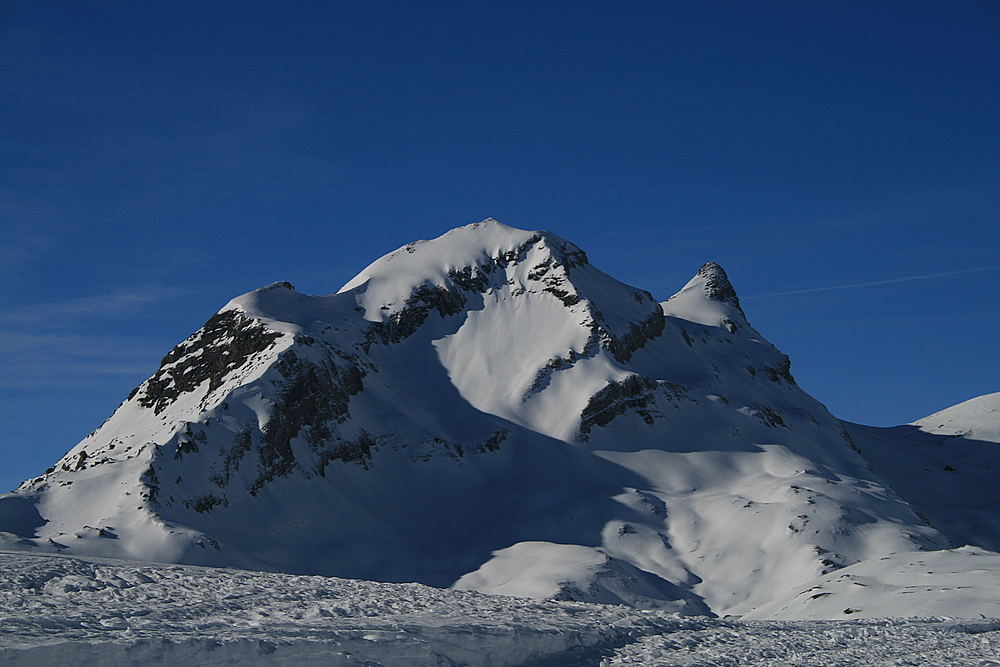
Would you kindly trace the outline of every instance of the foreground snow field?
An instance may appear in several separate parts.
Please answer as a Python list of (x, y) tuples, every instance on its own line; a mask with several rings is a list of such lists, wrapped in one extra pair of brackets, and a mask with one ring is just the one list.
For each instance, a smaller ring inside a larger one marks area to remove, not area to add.
[(557, 666), (778, 665), (949, 665), (1000, 666), (1000, 619), (937, 619), (830, 621), (742, 621), (679, 616), (668, 612), (573, 602), (540, 601), (434, 588), (417, 584), (389, 584), (343, 579), (0, 551), (0, 665), (330, 665), (334, 666), (513, 665)]

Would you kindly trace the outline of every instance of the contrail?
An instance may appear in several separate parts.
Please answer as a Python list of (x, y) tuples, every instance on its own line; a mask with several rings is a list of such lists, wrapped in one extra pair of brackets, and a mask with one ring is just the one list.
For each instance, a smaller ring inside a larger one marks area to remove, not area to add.
[(744, 300), (769, 297), (793, 295), (839, 290), (862, 288), (881, 285), (914, 281), (994, 270), (1000, 269), (1000, 267), (983, 267), (978, 268), (897, 278), (854, 284), (821, 287), (790, 291), (754, 295), (740, 298)]

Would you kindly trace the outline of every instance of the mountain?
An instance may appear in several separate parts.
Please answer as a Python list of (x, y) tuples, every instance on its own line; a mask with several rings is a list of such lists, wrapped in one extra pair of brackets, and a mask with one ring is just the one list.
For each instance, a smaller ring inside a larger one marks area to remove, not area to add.
[(301, 295), (288, 283), (277, 283), (235, 298), (165, 357), (156, 373), (134, 390), (110, 418), (42, 475), (0, 499), (0, 548), (316, 574), (585, 601), (618, 602), (695, 614), (742, 614), (839, 568), (887, 554), (952, 546), (910, 495), (899, 496), (846, 426), (795, 384), (788, 359), (752, 328), (723, 269), (710, 262), (665, 303), (592, 267), (583, 251), (552, 233), (516, 230), (491, 219), (408, 245), (375, 261), (334, 295)]

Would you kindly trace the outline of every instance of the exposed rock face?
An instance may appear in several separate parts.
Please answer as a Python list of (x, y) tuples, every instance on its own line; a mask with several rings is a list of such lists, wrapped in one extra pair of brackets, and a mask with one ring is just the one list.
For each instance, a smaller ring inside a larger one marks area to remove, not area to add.
[(269, 348), (280, 335), (276, 332), (269, 331), (258, 322), (235, 311), (224, 311), (216, 314), (198, 331), (164, 357), (158, 371), (129, 395), (130, 400), (134, 395), (141, 406), (153, 409), (154, 413), (159, 414), (169, 407), (181, 394), (193, 391), (207, 381), (209, 393), (221, 385), (226, 376), (232, 371), (243, 366), (255, 355)]
[(632, 374), (620, 382), (612, 382), (591, 397), (581, 416), (580, 436), (585, 439), (594, 426), (607, 427), (614, 418), (633, 410), (648, 424), (652, 424), (654, 419), (648, 408), (655, 400), (656, 383), (644, 377)]
[[(646, 319), (637, 323), (631, 323), (628, 332), (619, 337), (609, 336), (606, 344), (608, 349), (617, 361), (624, 363), (629, 361), (633, 353), (644, 346), (648, 341), (657, 337), (662, 334), (665, 326), (665, 320), (662, 310), (657, 304)], [(642, 293), (636, 301), (643, 302), (639, 299), (647, 299), (655, 304), (655, 302), (648, 293)]]
[(325, 351), (319, 363), (300, 359), (292, 349), (281, 356), (275, 368), (284, 378), (275, 395), (270, 419), (263, 427), (258, 450), (258, 475), (248, 489), (254, 495), (268, 482), (279, 476), (287, 476), (296, 465), (292, 441), (301, 435), (308, 443), (313, 451), (320, 454), (319, 473), (331, 460), (354, 461), (365, 461), (374, 443), (370, 437), (360, 437), (354, 442), (340, 442), (335, 439), (331, 427), (345, 422), (349, 417), (350, 397), (362, 391), (364, 370), (350, 363), (338, 365), (334, 354)]
[(442, 317), (459, 314), (467, 302), (462, 288), (455, 286), (450, 288), (421, 285), (406, 299), (404, 307), (394, 312), (385, 320), (372, 323), (366, 333), (365, 352), (376, 341), (384, 345), (400, 342), (415, 333), (425, 322), (429, 313), (435, 311)]
[(705, 279), (705, 296), (710, 299), (733, 305), (743, 314), (737, 294), (722, 267), (713, 262), (708, 262), (699, 269), (697, 276)]

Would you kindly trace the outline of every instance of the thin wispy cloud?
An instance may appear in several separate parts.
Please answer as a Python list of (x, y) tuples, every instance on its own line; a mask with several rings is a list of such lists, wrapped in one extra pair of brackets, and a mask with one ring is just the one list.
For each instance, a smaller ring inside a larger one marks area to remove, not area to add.
[(5, 359), (0, 368), (0, 392), (31, 392), (69, 389), (87, 377), (87, 391), (95, 391), (101, 377), (137, 377), (150, 373), (166, 345), (147, 328), (135, 325), (159, 306), (182, 294), (181, 289), (153, 285), (140, 289), (120, 290), (58, 301), (0, 308), (0, 355)]
[(7, 327), (55, 328), (66, 326), (69, 322), (84, 321), (90, 318), (106, 317), (130, 317), (150, 307), (176, 297), (182, 292), (178, 288), (150, 286), (140, 290), (111, 292), (54, 302), (24, 305), (0, 308), (0, 316)]
[(1000, 267), (985, 267), (903, 277), (843, 285), (819, 287), (788, 291), (776, 292), (740, 297), (743, 300), (782, 296), (797, 295), (830, 291), (856, 289), (892, 284), (940, 278), (989, 271), (1000, 270)]

